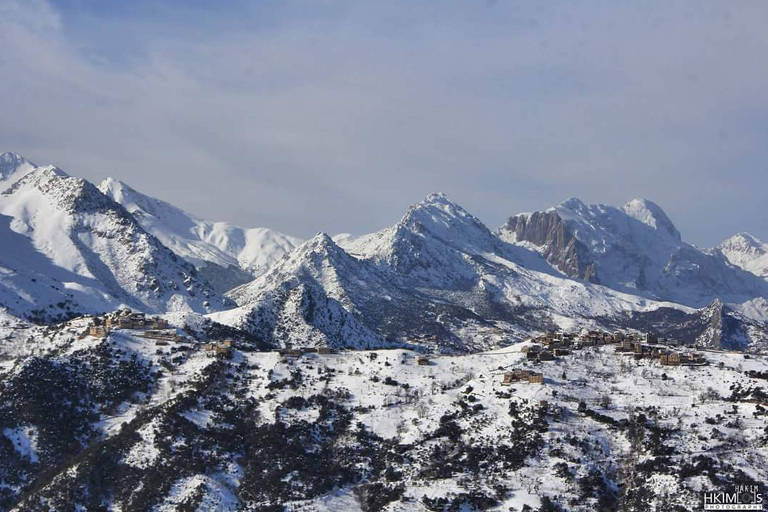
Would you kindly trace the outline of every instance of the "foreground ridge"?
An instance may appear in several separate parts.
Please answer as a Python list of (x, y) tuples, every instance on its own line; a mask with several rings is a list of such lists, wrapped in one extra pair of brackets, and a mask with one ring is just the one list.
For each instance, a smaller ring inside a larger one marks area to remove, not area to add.
[[(54, 329), (2, 323), (0, 410), (0, 471), (6, 484), (0, 491), (0, 508), (17, 510), (99, 508), (175, 510), (181, 507), (216, 510), (280, 508), (318, 510), (379, 510), (467, 508), (602, 510), (647, 510), (657, 507), (695, 509), (717, 473), (717, 489), (766, 479), (765, 388), (768, 365), (765, 357), (705, 349), (692, 350), (641, 332), (552, 332), (507, 348), (458, 356), (403, 349), (352, 351), (322, 348), (273, 351), (241, 332), (190, 313), (155, 318), (121, 310), (111, 315), (69, 321)], [(34, 347), (25, 342), (31, 335), (40, 341)]]

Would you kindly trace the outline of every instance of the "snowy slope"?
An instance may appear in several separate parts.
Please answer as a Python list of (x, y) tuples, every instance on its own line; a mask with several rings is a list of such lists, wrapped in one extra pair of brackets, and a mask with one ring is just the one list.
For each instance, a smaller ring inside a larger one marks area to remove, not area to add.
[(669, 300), (695, 307), (702, 307), (716, 298), (733, 303), (741, 303), (755, 298), (768, 296), (768, 286), (754, 275), (732, 266), (722, 254), (705, 252), (683, 241), (680, 234), (660, 207), (648, 200), (634, 198), (621, 209), (602, 204), (588, 205), (576, 199), (571, 199), (550, 210), (512, 216), (499, 231), (499, 237), (512, 243), (536, 250), (565, 274), (590, 280), (620, 290), (661, 300)]
[[(226, 223), (201, 220), (168, 203), (148, 196), (137, 191), (120, 181), (108, 178), (99, 185), (99, 189), (106, 195), (124, 206), (139, 222), (142, 226), (178, 255), (186, 259), (202, 270), (210, 263), (227, 270), (231, 267), (244, 271), (232, 277), (241, 279), (239, 284), (264, 271), (300, 243), (299, 239), (265, 228), (243, 228)], [(206, 274), (213, 277), (214, 271)]]
[(715, 249), (724, 255), (730, 263), (744, 270), (763, 278), (768, 279), (768, 243), (762, 241), (748, 233), (739, 233), (721, 242)]
[(139, 309), (155, 312), (183, 309), (208, 311), (220, 308), (226, 304), (204, 282), (199, 280), (193, 267), (179, 258), (144, 230), (124, 208), (107, 197), (86, 180), (69, 176), (58, 168), (47, 166), (30, 171), (0, 195), (0, 237), (4, 243), (0, 259), (0, 301), (12, 313), (44, 320), (78, 313), (110, 310), (122, 304)]

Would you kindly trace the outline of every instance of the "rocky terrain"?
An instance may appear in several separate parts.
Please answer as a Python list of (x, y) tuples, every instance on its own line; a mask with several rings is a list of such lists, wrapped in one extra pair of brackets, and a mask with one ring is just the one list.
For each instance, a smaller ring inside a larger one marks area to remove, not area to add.
[[(756, 297), (768, 297), (764, 280), (747, 268), (735, 266), (723, 252), (717, 250), (705, 251), (683, 241), (680, 233), (660, 207), (649, 200), (634, 199), (620, 208), (600, 204), (588, 205), (577, 199), (571, 199), (554, 208), (544, 211), (511, 216), (498, 233), (502, 239), (535, 250), (565, 274), (605, 285), (612, 288), (658, 300), (670, 301), (694, 307), (702, 307), (717, 297), (725, 302), (742, 303)], [(731, 257), (735, 259), (735, 248)]]
[(714, 249), (728, 259), (730, 263), (756, 275), (768, 279), (768, 243), (762, 241), (748, 233), (740, 233), (727, 239), (720, 244)]
[[(554, 328), (643, 328), (687, 342), (758, 351), (768, 342), (764, 304), (757, 297), (745, 314), (743, 304), (727, 304), (712, 294), (708, 303), (695, 307), (616, 290), (605, 285), (571, 277), (552, 267), (544, 256), (526, 246), (496, 236), (476, 218), (441, 194), (434, 194), (410, 208), (397, 224), (380, 232), (336, 242), (323, 233), (309, 240), (257, 279), (228, 293), (241, 307), (212, 315), (216, 320), (251, 332), (266, 340), (275, 340), (285, 346), (325, 343), (332, 346), (363, 347), (380, 346), (382, 342), (402, 344), (421, 334), (431, 335), (440, 340), (440, 350), (459, 352), (485, 349), (525, 338), (529, 333)], [(743, 297), (759, 294), (766, 282), (750, 273)], [(724, 263), (724, 273), (748, 274)]]

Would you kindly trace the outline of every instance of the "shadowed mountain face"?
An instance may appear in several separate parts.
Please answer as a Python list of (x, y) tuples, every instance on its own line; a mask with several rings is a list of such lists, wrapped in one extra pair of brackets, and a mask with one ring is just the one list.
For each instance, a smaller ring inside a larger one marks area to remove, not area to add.
[(529, 215), (519, 215), (510, 218), (501, 230), (502, 237), (511, 242), (528, 242), (538, 249), (544, 258), (554, 266), (568, 276), (579, 278), (591, 282), (599, 283), (595, 264), (591, 259), (591, 255), (588, 248), (571, 232), (563, 218), (554, 210), (544, 212), (535, 212)]
[(3, 181), (10, 181), (13, 177), (22, 175), (36, 167), (36, 165), (28, 161), (22, 156), (16, 153), (7, 152), (0, 155), (0, 189), (3, 188)]

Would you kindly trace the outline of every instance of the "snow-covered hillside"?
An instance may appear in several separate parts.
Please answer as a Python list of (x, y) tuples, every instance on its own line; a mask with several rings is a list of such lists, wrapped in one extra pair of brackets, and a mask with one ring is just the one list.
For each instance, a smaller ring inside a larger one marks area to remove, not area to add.
[[(79, 336), (88, 322), (77, 320), (52, 329), (20, 332), (0, 350), (0, 475), (0, 510), (186, 510), (423, 511), (476, 510), (597, 511), (700, 510), (701, 492), (762, 483), (768, 479), (768, 438), (765, 431), (768, 365), (764, 356), (746, 358), (740, 353), (703, 352), (707, 366), (660, 366), (658, 362), (619, 354), (612, 345), (582, 348), (548, 362), (529, 362), (521, 346), (461, 356), (427, 355), (406, 350), (349, 351), (292, 355), (258, 351), (246, 341), (237, 341), (226, 358), (208, 357), (201, 340), (180, 329), (173, 330), (177, 340), (163, 346), (133, 330), (112, 331), (105, 339)], [(504, 373), (515, 369), (540, 373), (542, 382), (503, 383)], [(27, 353), (32, 338), (38, 351)]]
[(11, 313), (40, 320), (50, 320), (82, 313), (111, 310), (122, 304), (139, 309), (156, 312), (189, 309), (202, 312), (220, 309), (226, 304), (205, 282), (198, 279), (194, 268), (165, 247), (140, 227), (125, 209), (104, 195), (88, 181), (70, 176), (52, 165), (31, 169), (0, 194), (0, 236), (3, 246), (0, 256), (0, 303)]
[(768, 279), (768, 243), (762, 241), (748, 233), (739, 233), (725, 240), (718, 245), (715, 250), (721, 253), (734, 265), (763, 278)]
[(660, 300), (668, 300), (695, 307), (702, 307), (717, 298), (729, 303), (742, 303), (757, 297), (768, 297), (768, 288), (765, 281), (748, 272), (735, 267), (720, 253), (703, 251), (683, 241), (680, 234), (660, 207), (648, 200), (634, 199), (620, 209), (603, 204), (587, 205), (577, 199), (571, 199), (550, 210), (512, 216), (499, 231), (499, 236), (506, 241), (536, 250), (561, 271), (567, 275), (601, 283), (611, 288)]
[(225, 291), (249, 280), (263, 272), (299, 244), (300, 240), (267, 228), (243, 228), (226, 223), (201, 220), (170, 204), (138, 192), (122, 182), (108, 177), (98, 186), (102, 192), (125, 207), (144, 228), (177, 254), (194, 264), (220, 291)]

